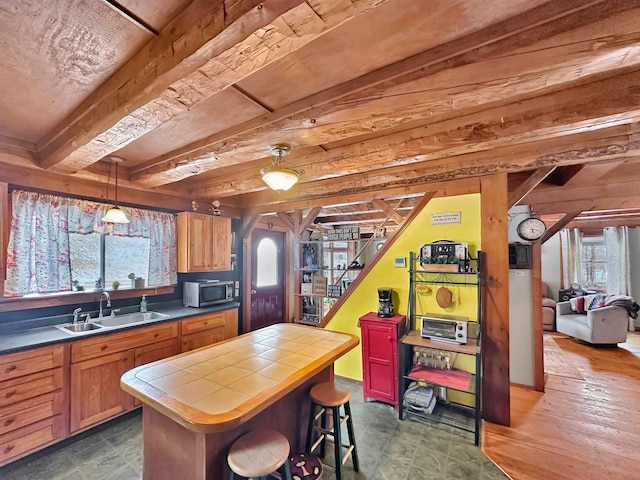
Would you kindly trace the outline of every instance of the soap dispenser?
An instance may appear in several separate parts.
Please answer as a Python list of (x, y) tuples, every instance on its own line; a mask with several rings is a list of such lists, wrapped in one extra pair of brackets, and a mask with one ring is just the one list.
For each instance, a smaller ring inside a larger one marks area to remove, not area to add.
[(140, 307), (140, 312), (144, 313), (147, 312), (147, 302), (146, 295), (143, 295), (141, 300)]

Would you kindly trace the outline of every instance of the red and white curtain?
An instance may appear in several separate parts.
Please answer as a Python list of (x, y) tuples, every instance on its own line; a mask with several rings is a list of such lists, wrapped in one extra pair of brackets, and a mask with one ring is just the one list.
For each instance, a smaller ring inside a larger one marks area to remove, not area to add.
[[(7, 256), (7, 276), (5, 284), (5, 295), (17, 296), (32, 293), (44, 293), (68, 291), (72, 290), (69, 245), (69, 233), (106, 233), (108, 225), (100, 220), (112, 205), (108, 204), (25, 191), (13, 191), (12, 196), (12, 219)], [(113, 235), (150, 238), (150, 245), (148, 286), (177, 284), (176, 243), (176, 223), (174, 214), (126, 207), (121, 207), (130, 220), (129, 224), (113, 224)]]

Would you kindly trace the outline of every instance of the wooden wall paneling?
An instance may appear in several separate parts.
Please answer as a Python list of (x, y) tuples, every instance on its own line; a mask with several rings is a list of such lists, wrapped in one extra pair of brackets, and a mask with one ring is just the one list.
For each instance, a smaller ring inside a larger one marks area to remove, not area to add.
[(482, 344), (482, 404), (483, 416), (485, 420), (502, 425), (510, 426), (509, 323), (509, 286), (508, 241), (508, 198), (507, 173), (502, 173), (480, 178), (481, 193), (481, 241), (482, 249), (485, 253), (483, 301), (484, 310)]
[(532, 242), (532, 287), (533, 321), (534, 381), (534, 390), (544, 392), (544, 369), (543, 346), (543, 330), (542, 307), (542, 283), (541, 260), (541, 241)]

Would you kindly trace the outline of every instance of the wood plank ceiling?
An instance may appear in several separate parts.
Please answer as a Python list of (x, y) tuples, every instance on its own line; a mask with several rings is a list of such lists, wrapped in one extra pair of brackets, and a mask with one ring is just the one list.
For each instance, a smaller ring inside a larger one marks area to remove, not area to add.
[[(508, 171), (510, 203), (528, 204), (548, 221), (599, 229), (606, 223), (640, 225), (640, 192), (638, 171), (640, 100), (640, 1), (630, 0), (265, 0), (163, 0), (150, 3), (137, 0), (52, 0), (46, 3), (18, 0), (0, 5), (0, 41), (5, 48), (0, 63), (0, 182), (100, 198), (113, 196), (113, 176), (106, 156), (113, 154), (127, 159), (120, 171), (120, 198), (125, 201), (187, 210), (195, 199), (202, 205), (218, 199), (224, 208), (241, 215), (272, 214), (323, 206), (318, 219), (328, 225), (357, 224), (365, 228), (399, 222), (424, 191), (447, 193), (465, 191), (465, 184), (450, 181), (468, 178), (470, 191), (475, 177)], [(257, 173), (271, 162), (268, 146), (283, 142), (292, 144), (291, 166), (304, 170), (300, 183), (287, 193), (268, 191)]]

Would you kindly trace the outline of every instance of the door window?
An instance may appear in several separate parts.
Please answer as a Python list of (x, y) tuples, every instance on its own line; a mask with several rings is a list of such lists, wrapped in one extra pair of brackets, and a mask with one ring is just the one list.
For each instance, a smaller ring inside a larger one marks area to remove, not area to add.
[(278, 285), (278, 276), (277, 247), (275, 242), (269, 238), (263, 238), (258, 244), (256, 257), (257, 261), (256, 268), (256, 287), (262, 287), (274, 286)]

